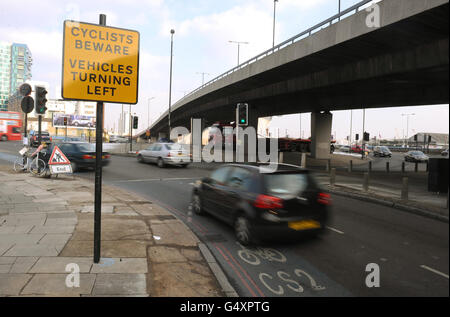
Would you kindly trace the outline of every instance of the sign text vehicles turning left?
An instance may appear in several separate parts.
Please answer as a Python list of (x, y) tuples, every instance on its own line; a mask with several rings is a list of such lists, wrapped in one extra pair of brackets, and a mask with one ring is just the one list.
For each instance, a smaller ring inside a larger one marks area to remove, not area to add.
[(62, 98), (67, 99), (117, 103), (136, 104), (138, 100), (139, 45), (140, 37), (139, 32), (130, 30), (72, 21), (64, 21), (63, 61), (62, 78)]

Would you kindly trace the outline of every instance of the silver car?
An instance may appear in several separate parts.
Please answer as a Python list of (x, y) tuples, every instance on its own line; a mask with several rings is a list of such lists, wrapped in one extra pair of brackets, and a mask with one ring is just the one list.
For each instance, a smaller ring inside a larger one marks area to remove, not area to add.
[(177, 165), (185, 167), (191, 162), (191, 158), (188, 150), (186, 150), (186, 146), (180, 144), (174, 143), (155, 143), (146, 149), (139, 151), (137, 155), (137, 160), (144, 163), (145, 162), (155, 163), (161, 168), (167, 165)]

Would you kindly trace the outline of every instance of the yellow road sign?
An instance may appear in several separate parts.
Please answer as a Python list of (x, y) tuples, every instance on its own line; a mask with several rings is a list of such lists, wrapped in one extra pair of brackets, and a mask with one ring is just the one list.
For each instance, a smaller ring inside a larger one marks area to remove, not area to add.
[(72, 21), (64, 21), (64, 28), (62, 86), (62, 96), (64, 99), (96, 101), (115, 103), (137, 104), (138, 100), (139, 45), (139, 32), (130, 30)]

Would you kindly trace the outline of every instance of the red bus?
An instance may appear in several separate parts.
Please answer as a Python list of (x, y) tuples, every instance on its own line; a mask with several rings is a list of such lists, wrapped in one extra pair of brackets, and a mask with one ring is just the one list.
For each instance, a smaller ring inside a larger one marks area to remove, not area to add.
[(22, 113), (17, 112), (0, 111), (0, 141), (18, 141), (22, 140), (22, 136), (21, 132), (22, 126)]

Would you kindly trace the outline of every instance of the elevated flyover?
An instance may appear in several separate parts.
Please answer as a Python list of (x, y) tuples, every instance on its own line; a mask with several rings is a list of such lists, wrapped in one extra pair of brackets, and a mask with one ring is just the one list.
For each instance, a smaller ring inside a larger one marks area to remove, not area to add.
[[(449, 75), (448, 71), (449, 57), (448, 25), (449, 7), (448, 0), (385, 0), (371, 6), (371, 1), (365, 0), (261, 54), (232, 69), (203, 85), (172, 105), (171, 127), (182, 126), (190, 128), (190, 118), (203, 118), (206, 122), (223, 121), (234, 121), (236, 102), (249, 102), (249, 124), (256, 127), (258, 117), (307, 112), (312, 112), (313, 145), (329, 141), (332, 116), (327, 112), (335, 110), (441, 104), (449, 103)], [(168, 132), (168, 113), (167, 110), (151, 127), (152, 136)], [(377, 19), (379, 17), (379, 26), (373, 26)]]

